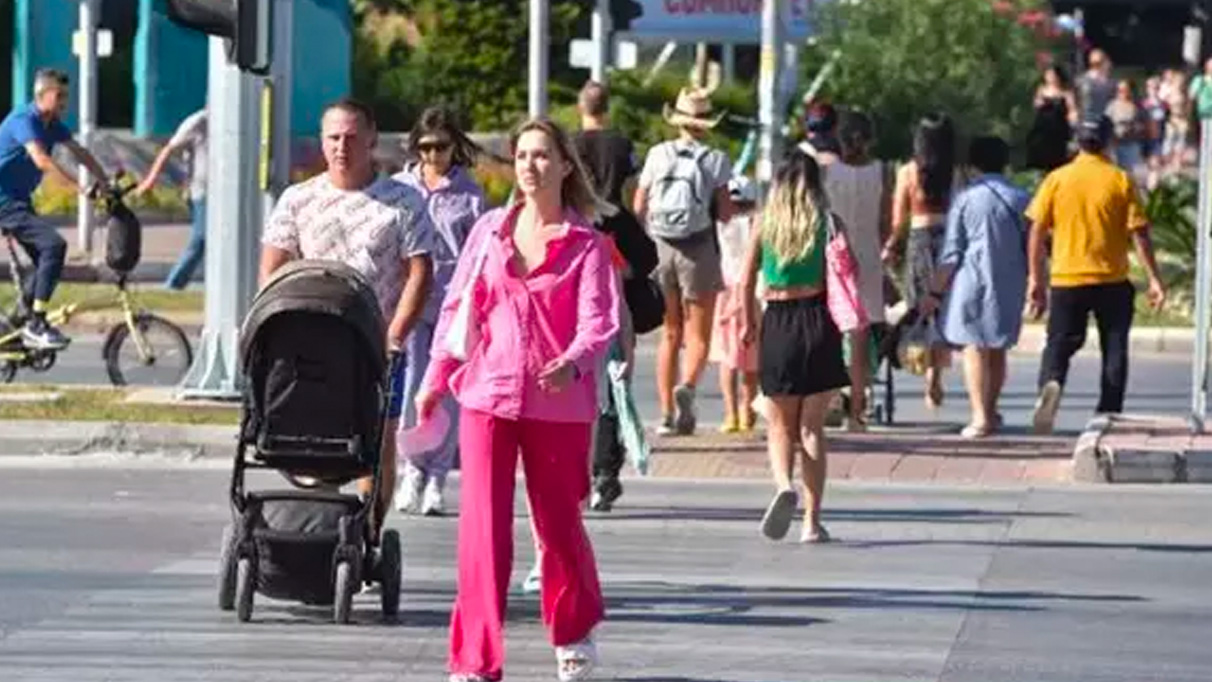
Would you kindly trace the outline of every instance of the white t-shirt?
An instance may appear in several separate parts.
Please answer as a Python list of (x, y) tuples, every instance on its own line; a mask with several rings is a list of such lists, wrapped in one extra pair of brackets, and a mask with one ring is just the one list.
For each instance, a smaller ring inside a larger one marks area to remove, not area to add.
[(730, 287), (739, 282), (743, 268), (743, 262), (750, 238), (752, 215), (738, 215), (726, 222), (718, 222), (719, 243), (721, 252), (721, 266), (725, 285)]
[(390, 320), (399, 301), (407, 274), (403, 262), (414, 255), (430, 253), (434, 245), (434, 232), (424, 199), (416, 189), (386, 177), (379, 178), (361, 190), (344, 190), (333, 186), (325, 173), (287, 188), (276, 205), (262, 237), (262, 243), (289, 252), (294, 258), (332, 260), (349, 265), (366, 277), (374, 289), (385, 317)]
[(190, 175), (189, 187), (191, 200), (202, 200), (206, 194), (207, 180), (206, 176), (207, 166), (208, 123), (207, 111), (203, 109), (187, 117), (180, 125), (169, 141), (169, 146), (188, 148)]

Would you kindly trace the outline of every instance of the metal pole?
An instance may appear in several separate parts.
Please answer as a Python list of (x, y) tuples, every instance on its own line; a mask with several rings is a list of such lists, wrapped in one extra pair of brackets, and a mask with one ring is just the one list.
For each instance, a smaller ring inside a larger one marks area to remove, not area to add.
[(532, 118), (546, 115), (548, 104), (547, 92), (549, 37), (549, 0), (529, 0), (529, 60), (528, 113)]
[(786, 5), (784, 0), (769, 0), (762, 5), (759, 89), (759, 118), (761, 129), (759, 144), (759, 159), (757, 165), (757, 178), (763, 194), (773, 175), (774, 162), (782, 155), (782, 132), (784, 113), (779, 105), (778, 89), (783, 53), (783, 15)]
[(271, 90), (269, 120), (267, 182), (263, 184), (265, 216), (266, 222), (278, 198), (290, 183), (292, 133), (291, 86), (293, 77), (292, 58), (293, 50), (294, 0), (277, 0), (274, 9), (273, 59), (271, 72), (267, 82)]
[(1212, 259), (1209, 231), (1212, 218), (1212, 122), (1204, 118), (1200, 121), (1201, 131), (1201, 145), (1199, 157), (1199, 186), (1197, 220), (1197, 240), (1195, 298), (1196, 337), (1192, 362), (1192, 391), (1190, 424), (1193, 431), (1202, 433), (1207, 415), (1209, 383), (1209, 340), (1210, 324), (1209, 315), (1212, 310)]
[(258, 138), (260, 107), (260, 80), (239, 70), (228, 61), (226, 43), (223, 38), (211, 37), (209, 43), (208, 126), (208, 167), (205, 325), (195, 361), (183, 381), (179, 393), (181, 398), (239, 399), (240, 389), (238, 347), (238, 330), (256, 289), (256, 265), (261, 229), (262, 210), (258, 185)]
[(734, 44), (727, 43), (722, 46), (722, 69), (723, 73), (722, 78), (723, 82), (727, 83), (731, 83), (735, 81), (736, 69), (736, 49)]
[[(92, 150), (96, 122), (97, 100), (97, 28), (98, 0), (80, 0), (78, 7), (78, 29), (81, 39), (78, 45), (79, 77), (79, 142), (86, 149)], [(87, 168), (82, 163), (79, 167), (79, 182), (82, 190), (78, 199), (77, 222), (77, 247), (91, 263), (93, 259), (93, 237), (94, 223), (92, 207), (85, 194), (93, 179)]]
[(597, 0), (591, 19), (591, 37), (594, 43), (594, 58), (591, 68), (591, 79), (600, 83), (605, 83), (607, 69), (612, 60), (612, 28), (609, 7), (609, 0)]

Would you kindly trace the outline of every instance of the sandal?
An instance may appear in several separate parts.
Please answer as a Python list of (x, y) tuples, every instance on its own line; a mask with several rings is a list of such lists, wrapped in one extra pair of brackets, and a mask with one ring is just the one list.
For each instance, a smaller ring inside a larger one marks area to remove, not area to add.
[(985, 425), (969, 424), (962, 429), (960, 433), (960, 437), (967, 439), (979, 439), (988, 437), (993, 434), (994, 427), (990, 425)]
[(572, 645), (556, 647), (557, 669), (559, 682), (573, 682), (588, 679), (598, 664), (598, 657), (595, 643), (590, 636)]
[(814, 527), (805, 525), (801, 534), (800, 542), (806, 544), (824, 544), (832, 541), (832, 537), (824, 526), (819, 524)]
[(792, 521), (798, 501), (797, 493), (791, 489), (786, 489), (778, 492), (770, 503), (762, 519), (761, 528), (763, 535), (772, 540), (781, 540), (786, 534)]
[(453, 673), (448, 676), (448, 682), (492, 682), (491, 678), (477, 674)]

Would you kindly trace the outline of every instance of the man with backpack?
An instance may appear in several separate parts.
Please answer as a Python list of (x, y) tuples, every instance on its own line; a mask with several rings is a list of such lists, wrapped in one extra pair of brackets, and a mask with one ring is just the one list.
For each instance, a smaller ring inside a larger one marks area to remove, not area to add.
[[(634, 211), (656, 241), (659, 260), (655, 275), (665, 297), (664, 330), (658, 353), (657, 385), (662, 415), (660, 435), (690, 435), (696, 427), (695, 387), (707, 363), (716, 296), (724, 288), (720, 251), (714, 230), (717, 221), (728, 221), (735, 213), (726, 187), (731, 175), (731, 164), (726, 154), (705, 144), (702, 139), (723, 117), (713, 118), (708, 91), (686, 87), (679, 93), (675, 107), (666, 106), (665, 119), (679, 131), (678, 137), (650, 148), (635, 192)], [(679, 351), (685, 345), (677, 385)]]

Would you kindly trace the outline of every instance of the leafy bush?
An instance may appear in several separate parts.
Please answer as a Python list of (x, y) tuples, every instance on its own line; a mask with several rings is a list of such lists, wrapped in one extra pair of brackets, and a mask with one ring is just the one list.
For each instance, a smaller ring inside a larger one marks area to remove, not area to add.
[(1144, 210), (1152, 226), (1152, 237), (1163, 279), (1171, 290), (1172, 307), (1189, 315), (1193, 302), (1196, 268), (1198, 183), (1194, 178), (1178, 176), (1166, 179), (1147, 195)]
[[(188, 207), (185, 193), (179, 188), (158, 186), (153, 188), (141, 197), (127, 196), (127, 203), (136, 213), (145, 212), (184, 220), (188, 215)], [(32, 197), (35, 210), (39, 215), (56, 216), (71, 216), (77, 214), (78, 196), (74, 190), (63, 184), (52, 179), (48, 179), (41, 184)]]
[(912, 127), (925, 113), (943, 111), (954, 117), (962, 134), (997, 134), (1013, 142), (1023, 140), (1033, 114), (1032, 93), (1038, 78), (1037, 59), (1050, 48), (1050, 41), (1022, 17), (1046, 5), (1042, 0), (1018, 0), (995, 3), (988, 0), (882, 0), (878, 1), (818, 3), (820, 38), (804, 55), (805, 73), (812, 78), (836, 50), (841, 54), (837, 66), (824, 87), (828, 100), (867, 111), (877, 121), (879, 140), (876, 151), (881, 158), (906, 158), (910, 152)]

